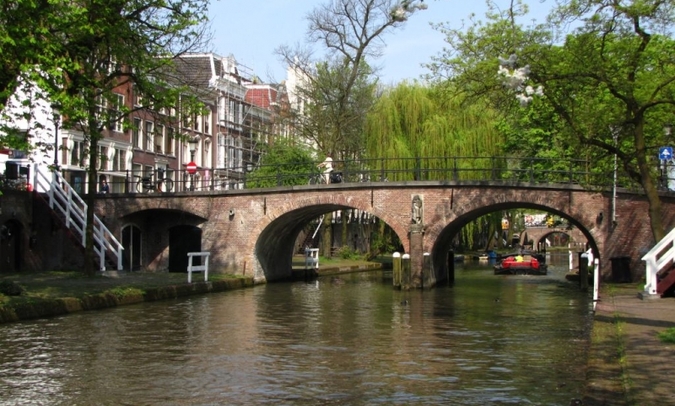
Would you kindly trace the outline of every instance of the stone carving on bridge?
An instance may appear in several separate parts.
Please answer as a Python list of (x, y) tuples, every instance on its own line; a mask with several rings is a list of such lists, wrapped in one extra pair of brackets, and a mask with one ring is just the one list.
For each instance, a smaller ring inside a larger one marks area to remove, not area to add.
[(423, 201), (419, 195), (414, 195), (412, 201), (412, 224), (419, 224), (419, 225), (423, 224)]

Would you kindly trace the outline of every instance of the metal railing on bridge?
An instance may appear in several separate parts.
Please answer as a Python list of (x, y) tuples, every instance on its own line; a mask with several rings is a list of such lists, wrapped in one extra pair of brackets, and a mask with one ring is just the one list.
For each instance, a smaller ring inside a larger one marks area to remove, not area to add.
[[(601, 189), (611, 187), (614, 181), (612, 176), (608, 176), (606, 168), (595, 168), (589, 161), (580, 159), (555, 159), (523, 157), (421, 157), (417, 158), (391, 158), (333, 161), (332, 182), (420, 182), (429, 181), (472, 184), (484, 182), (495, 184), (526, 184), (537, 185), (574, 184), (590, 189)], [(169, 169), (112, 171), (99, 171), (99, 176), (106, 177), (110, 193), (161, 193), (215, 191), (319, 184), (325, 184), (325, 176), (317, 166), (319, 162), (309, 162), (272, 165), (258, 165), (248, 164), (237, 167), (197, 167), (195, 171)], [(639, 191), (636, 184), (623, 174), (618, 172), (616, 186)], [(76, 193), (87, 193), (86, 184), (81, 183)], [(97, 192), (101, 192), (102, 187), (99, 183)]]
[[(574, 184), (589, 188), (604, 188), (612, 186), (613, 178), (604, 170), (594, 169), (587, 160), (510, 157), (426, 157), (422, 158), (390, 158), (384, 159), (334, 160), (331, 183), (352, 182), (400, 182), (433, 181), (461, 183), (473, 183), (488, 182), (496, 184)], [(324, 175), (317, 167), (317, 163), (295, 163), (272, 165), (248, 165), (244, 167), (210, 168), (199, 167), (193, 174), (185, 170), (157, 170), (148, 172), (132, 171), (116, 172), (111, 181), (112, 193), (130, 193), (216, 191), (301, 185), (326, 184)], [(619, 175), (616, 186), (635, 189), (636, 185), (625, 176)]]

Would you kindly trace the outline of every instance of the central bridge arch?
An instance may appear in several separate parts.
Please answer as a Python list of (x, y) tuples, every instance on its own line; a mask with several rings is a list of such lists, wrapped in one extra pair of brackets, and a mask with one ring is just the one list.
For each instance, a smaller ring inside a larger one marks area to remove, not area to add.
[(385, 222), (405, 245), (407, 238), (405, 226), (387, 213), (372, 207), (366, 202), (352, 196), (327, 194), (307, 199), (294, 199), (283, 207), (272, 208), (270, 215), (270, 221), (260, 225), (259, 237), (256, 242), (255, 249), (255, 254), (266, 280), (276, 280), (289, 278), (292, 274), (292, 261), (295, 250), (295, 243), (302, 230), (312, 221), (325, 214), (341, 210), (356, 209), (371, 214)]

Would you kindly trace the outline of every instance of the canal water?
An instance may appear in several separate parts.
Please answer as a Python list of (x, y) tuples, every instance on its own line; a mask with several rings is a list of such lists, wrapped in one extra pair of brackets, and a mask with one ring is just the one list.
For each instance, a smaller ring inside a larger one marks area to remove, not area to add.
[(254, 288), (169, 301), (134, 305), (103, 311), (79, 313), (57, 318), (0, 325), (0, 405), (377, 405), (569, 405), (571, 399), (581, 397), (591, 317), (591, 299), (563, 277), (567, 270), (566, 255), (557, 265), (554, 257), (547, 276), (495, 276), (487, 263), (458, 264), (455, 285), (427, 291), (402, 292), (392, 289), (391, 272), (377, 271), (322, 278), (309, 283), (270, 284)]

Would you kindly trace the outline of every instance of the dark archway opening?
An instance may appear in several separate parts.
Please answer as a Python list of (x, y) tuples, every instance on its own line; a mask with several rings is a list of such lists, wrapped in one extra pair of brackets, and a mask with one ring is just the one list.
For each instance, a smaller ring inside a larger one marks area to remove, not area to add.
[[(188, 225), (178, 225), (170, 228), (169, 233), (169, 272), (187, 272), (188, 260), (188, 252), (201, 252), (201, 243), (202, 231), (199, 227)], [(201, 257), (196, 257), (193, 261), (193, 265), (201, 265)]]
[(127, 225), (122, 230), (122, 244), (124, 249), (123, 260), (123, 268), (130, 271), (137, 271), (141, 269), (141, 246), (142, 236), (140, 228), (133, 225)]
[(0, 271), (9, 273), (21, 271), (21, 239), (23, 227), (21, 223), (15, 220), (9, 220), (0, 226)]

